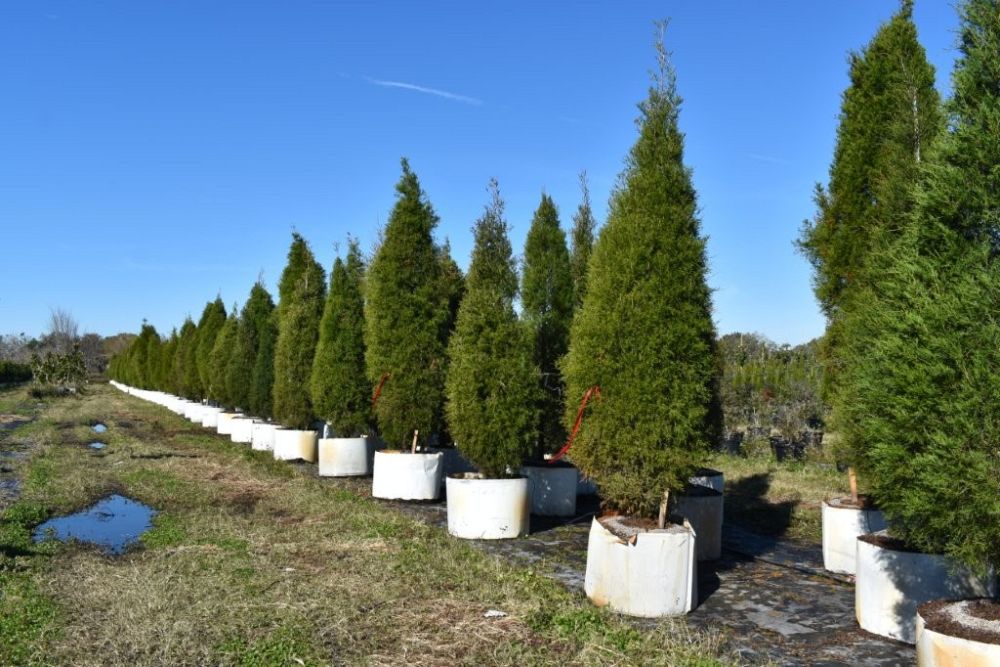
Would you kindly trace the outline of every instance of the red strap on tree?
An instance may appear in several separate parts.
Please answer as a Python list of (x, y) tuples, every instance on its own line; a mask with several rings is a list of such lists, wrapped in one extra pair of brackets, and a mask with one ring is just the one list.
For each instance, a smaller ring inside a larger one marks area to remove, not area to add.
[(574, 441), (581, 426), (585, 410), (590, 398), (596, 396), (599, 400), (601, 396), (601, 391), (599, 385), (594, 385), (584, 393), (573, 427), (566, 443), (559, 451), (548, 460), (548, 464), (553, 464), (563, 458), (570, 448)]
[(391, 374), (387, 372), (382, 374), (378, 385), (373, 395), (371, 402), (373, 409), (382, 392), (383, 387), (385, 383), (389, 378)]

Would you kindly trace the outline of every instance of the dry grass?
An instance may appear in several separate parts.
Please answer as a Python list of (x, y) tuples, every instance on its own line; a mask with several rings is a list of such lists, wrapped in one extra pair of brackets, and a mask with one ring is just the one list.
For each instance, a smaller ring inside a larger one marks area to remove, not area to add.
[[(622, 664), (711, 665), (733, 662), (722, 651), (720, 637), (689, 631), (682, 619), (646, 631), (594, 607), (549, 579), (480, 552), (434, 528), (247, 449), (198, 430), (164, 410), (99, 386), (84, 397), (47, 401), (35, 422), (14, 432), (17, 438), (32, 441), (32, 457), (24, 466), (24, 496), (0, 518), (0, 580), (27, 593), (0, 599), (0, 615), (7, 619), (7, 644), (0, 642), (0, 664), (140, 665), (229, 664), (507, 665)], [(33, 547), (24, 539), (30, 526), (45, 516), (84, 507), (113, 489), (135, 497), (161, 511), (140, 547), (115, 560), (81, 546), (47, 544)], [(88, 426), (97, 419), (109, 425), (104, 453), (96, 454), (80, 444), (94, 439)], [(490, 608), (507, 612), (504, 618), (484, 618)]]

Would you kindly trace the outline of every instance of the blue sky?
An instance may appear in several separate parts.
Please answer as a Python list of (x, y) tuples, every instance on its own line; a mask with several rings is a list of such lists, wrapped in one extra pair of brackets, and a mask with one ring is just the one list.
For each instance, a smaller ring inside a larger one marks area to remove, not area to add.
[[(42, 333), (52, 307), (70, 309), (84, 329), (104, 334), (137, 330), (144, 317), (165, 334), (219, 293), (228, 304), (243, 302), (259, 273), (274, 292), (293, 228), (304, 235), (327, 268), (350, 233), (370, 250), (391, 208), (401, 155), (409, 157), (442, 221), (438, 230), (464, 268), (471, 250), (471, 226), (482, 210), (490, 177), (499, 179), (517, 253), (543, 190), (555, 198), (566, 229), (579, 201), (578, 172), (588, 171), (597, 220), (603, 223), (607, 198), (635, 135), (636, 104), (644, 99), (654, 58), (652, 20), (670, 17), (667, 41), (677, 69), (688, 165), (693, 168), (708, 249), (718, 331), (757, 331), (779, 342), (799, 343), (821, 334), (824, 326), (811, 292), (809, 265), (792, 247), (803, 219), (811, 216), (813, 183), (827, 179), (841, 93), (847, 84), (847, 52), (862, 47), (899, 5), (895, 0), (473, 3), (129, 0), (3, 2), (0, 13), (0, 333)], [(948, 91), (957, 22), (953, 6), (942, 0), (916, 0), (915, 19), (943, 93)]]

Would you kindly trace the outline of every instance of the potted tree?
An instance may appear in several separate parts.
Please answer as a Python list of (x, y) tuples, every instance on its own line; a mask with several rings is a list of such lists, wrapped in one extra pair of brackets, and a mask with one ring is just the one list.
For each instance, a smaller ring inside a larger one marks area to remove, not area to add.
[(276, 432), (282, 429), (281, 425), (273, 422), (274, 350), (278, 335), (277, 318), (277, 310), (269, 300), (271, 307), (268, 314), (260, 316), (259, 343), (254, 362), (248, 399), (251, 413), (267, 420), (267, 422), (257, 425), (252, 445), (255, 450), (273, 451)]
[(335, 436), (319, 439), (319, 475), (324, 476), (355, 476), (371, 474), (376, 441), (371, 435), (371, 388), (365, 373), (364, 358), (364, 303), (362, 292), (364, 265), (357, 241), (351, 239), (345, 261), (338, 257), (332, 269), (330, 287), (320, 326), (320, 335), (312, 371), (311, 386), (314, 410), (330, 426)]
[(540, 515), (575, 516), (579, 474), (575, 467), (564, 461), (546, 460), (566, 442), (567, 432), (562, 419), (565, 388), (558, 362), (566, 353), (570, 325), (574, 308), (574, 287), (572, 269), (564, 232), (560, 227), (557, 208), (550, 196), (543, 194), (530, 226), (525, 243), (521, 292), (522, 313), (531, 338), (535, 364), (540, 368), (538, 399), (538, 419), (535, 448), (522, 469), (531, 486), (531, 512)]
[(369, 380), (378, 393), (374, 411), (381, 438), (388, 448), (374, 455), (372, 493), (375, 498), (421, 500), (431, 500), (439, 497), (442, 477), (442, 453), (417, 451), (430, 443), (430, 436), (441, 429), (447, 339), (451, 326), (449, 292), (445, 289), (439, 253), (432, 235), (438, 219), (405, 158), (402, 162), (402, 176), (396, 186), (397, 198), (368, 270), (366, 281), (365, 322), (366, 367)]
[(454, 334), (449, 344), (450, 363), (446, 386), (448, 423), (460, 450), (481, 472), (452, 474), (446, 479), (449, 533), (466, 539), (496, 539), (517, 537), (528, 533), (530, 491), (527, 479), (518, 474), (523, 458), (532, 451), (537, 430), (538, 370), (532, 359), (532, 345), (526, 328), (514, 310), (518, 281), (497, 181), (490, 181), (491, 202), (474, 226), (475, 244)]
[[(917, 607), (932, 600), (995, 596), (996, 584), (993, 567), (1000, 555), (1000, 478), (997, 474), (997, 398), (1000, 394), (1000, 346), (996, 345), (1000, 304), (1000, 271), (996, 251), (1000, 139), (992, 130), (1000, 100), (996, 85), (1000, 31), (994, 2), (968, 0), (961, 8), (960, 55), (952, 78), (955, 88), (948, 107), (951, 131), (943, 133), (920, 172), (913, 194), (915, 209), (900, 237), (876, 257), (883, 269), (878, 283), (865, 292), (855, 313), (847, 320), (844, 385), (854, 397), (846, 414), (865, 442), (858, 462), (868, 475), (872, 493), (888, 518), (889, 530), (859, 538), (857, 549), (856, 612), (860, 626), (872, 632), (911, 643), (917, 641)], [(966, 619), (952, 628), (958, 633), (976, 622)], [(957, 659), (957, 664), (974, 664), (970, 659)]]
[(592, 521), (584, 591), (595, 604), (633, 615), (650, 617), (687, 613), (696, 602), (695, 532), (687, 522), (671, 523), (670, 504), (683, 489), (719, 433), (717, 354), (709, 288), (706, 284), (705, 240), (700, 236), (695, 193), (688, 168), (683, 164), (683, 138), (676, 124), (681, 103), (661, 32), (656, 44), (659, 64), (646, 100), (640, 105), (639, 134), (611, 199), (608, 219), (593, 249), (583, 304), (574, 320), (564, 368), (569, 397), (580, 397), (591, 387), (600, 386), (602, 400), (591, 401), (571, 452), (582, 473), (598, 482), (608, 512)]
[(305, 240), (294, 232), (287, 263), (279, 282), (278, 329), (274, 358), (273, 408), (276, 420), (287, 428), (275, 431), (274, 458), (281, 460), (302, 460), (315, 463), (317, 457), (317, 433), (311, 427), (313, 416), (310, 387), (311, 371), (325, 299), (325, 278), (323, 269), (316, 261)]

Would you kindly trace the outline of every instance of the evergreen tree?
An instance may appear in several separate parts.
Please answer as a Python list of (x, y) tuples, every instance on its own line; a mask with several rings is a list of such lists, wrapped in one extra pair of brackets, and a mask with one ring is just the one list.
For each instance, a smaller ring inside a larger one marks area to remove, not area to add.
[(179, 395), (193, 400), (200, 395), (200, 382), (198, 382), (195, 356), (197, 345), (197, 328), (191, 318), (187, 317), (180, 330), (178, 348), (174, 358), (172, 371), (175, 385), (177, 386)]
[(592, 213), (586, 172), (581, 172), (580, 177), (582, 200), (573, 218), (571, 262), (574, 296), (574, 309), (578, 309), (582, 304), (586, 288), (588, 267), (594, 241), (594, 232), (597, 225)]
[(843, 406), (853, 398), (839, 391), (838, 379), (846, 362), (844, 351), (846, 320), (857, 302), (853, 295), (878, 281), (883, 267), (872, 261), (873, 251), (897, 238), (912, 207), (910, 187), (917, 177), (919, 163), (942, 126), (939, 96), (934, 87), (934, 72), (919, 41), (912, 17), (912, 2), (906, 0), (897, 14), (880, 29), (865, 49), (850, 56), (850, 85), (843, 95), (837, 141), (827, 189), (817, 185), (815, 197), (817, 211), (813, 220), (804, 224), (799, 245), (814, 267), (814, 290), (828, 322), (823, 347), (825, 393), (832, 406), (834, 423), (848, 451), (859, 447), (850, 424), (845, 422)]
[(571, 263), (564, 233), (560, 227), (557, 208), (550, 196), (543, 194), (528, 232), (525, 245), (521, 297), (524, 318), (529, 330), (534, 351), (534, 363), (540, 368), (539, 417), (536, 456), (554, 452), (565, 443), (567, 433), (562, 420), (564, 408), (564, 383), (558, 363), (567, 351), (569, 330), (574, 310), (574, 287)]
[(364, 274), (364, 263), (356, 240), (351, 239), (345, 261), (338, 257), (332, 270), (330, 287), (320, 325), (320, 334), (313, 365), (311, 385), (313, 405), (317, 414), (331, 425), (339, 437), (352, 437), (368, 434), (371, 422), (371, 385), (365, 373), (364, 354), (364, 301), (362, 293)]
[(249, 397), (249, 406), (252, 414), (269, 419), (273, 416), (274, 353), (278, 335), (277, 316), (277, 309), (273, 308), (269, 314), (260, 321), (261, 327), (259, 331), (259, 343), (253, 368)]
[(859, 464), (870, 478), (872, 492), (889, 519), (892, 530), (912, 546), (928, 552), (944, 552), (980, 569), (1000, 561), (1000, 477), (997, 466), (1000, 429), (995, 416), (1000, 406), (1000, 269), (997, 257), (1000, 222), (1000, 137), (996, 129), (1000, 111), (1000, 8), (995, 0), (967, 0), (961, 8), (960, 54), (953, 73), (954, 91), (948, 106), (950, 131), (944, 134), (921, 173), (912, 221), (899, 242), (874, 256), (883, 267), (879, 279), (859, 294), (857, 313), (847, 320), (847, 358), (843, 378), (844, 392), (854, 399), (842, 406), (862, 442)]
[(227, 380), (230, 366), (234, 355), (239, 327), (238, 310), (235, 304), (229, 316), (217, 336), (209, 360), (209, 376), (208, 397), (222, 406), (231, 407), (235, 404), (229, 392)]
[(129, 355), (129, 384), (144, 389), (151, 388), (158, 357), (160, 338), (154, 327), (143, 320), (139, 336), (133, 341)]
[(407, 447), (415, 429), (424, 438), (444, 428), (441, 422), (446, 364), (446, 348), (451, 322), (449, 290), (443, 288), (440, 249), (435, 246), (432, 234), (438, 219), (420, 186), (419, 181), (404, 158), (401, 179), (396, 185), (397, 199), (368, 271), (365, 317), (366, 366), (370, 382), (376, 386), (385, 379), (380, 398), (374, 408), (382, 437), (392, 447)]
[(489, 478), (505, 477), (510, 469), (517, 473), (523, 460), (535, 446), (537, 421), (538, 369), (533, 362), (530, 336), (513, 308), (518, 291), (518, 281), (498, 186), (493, 180), (490, 186), (492, 201), (475, 225), (475, 246), (455, 329), (449, 344), (450, 365), (447, 380), (447, 415), (450, 428), (462, 452)]
[(305, 240), (295, 232), (288, 256), (288, 262), (279, 282), (279, 293), (283, 296), (278, 308), (278, 333), (274, 354), (273, 412), (279, 423), (291, 428), (305, 429), (309, 427), (314, 416), (310, 392), (311, 371), (325, 299), (325, 272), (315, 259)]
[(218, 333), (226, 322), (227, 314), (220, 296), (215, 301), (207, 303), (198, 324), (198, 336), (195, 357), (198, 380), (199, 393), (197, 398), (202, 398), (208, 396), (211, 381), (210, 376), (210, 358)]
[(591, 386), (600, 386), (602, 399), (591, 402), (570, 455), (583, 472), (598, 483), (609, 505), (627, 513), (655, 516), (665, 490), (681, 490), (719, 433), (718, 365), (709, 289), (706, 284), (705, 240), (700, 235), (696, 198), (689, 169), (683, 163), (683, 138), (677, 123), (681, 100), (676, 90), (675, 75), (661, 40), (657, 42), (660, 69), (645, 101), (640, 106), (639, 133), (610, 202), (609, 217), (596, 242), (590, 262), (587, 291), (571, 329), (570, 346), (564, 367), (568, 391), (567, 412), (575, 416), (578, 400)]
[(174, 384), (172, 370), (175, 356), (177, 352), (179, 341), (178, 332), (174, 327), (169, 338), (162, 346), (157, 373), (157, 382), (156, 389), (166, 392), (175, 394), (179, 391)]
[[(259, 416), (251, 402), (253, 382), (253, 374), (263, 332), (274, 308), (273, 300), (259, 279), (254, 285), (240, 315), (239, 325), (231, 361), (228, 368), (226, 380), (227, 393), (234, 405)], [(266, 391), (270, 394), (270, 386)]]

